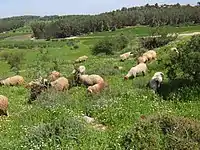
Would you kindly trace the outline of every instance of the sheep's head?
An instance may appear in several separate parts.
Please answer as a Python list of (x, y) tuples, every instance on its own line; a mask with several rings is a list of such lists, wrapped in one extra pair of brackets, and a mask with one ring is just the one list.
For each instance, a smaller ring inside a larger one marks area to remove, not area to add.
[(124, 80), (128, 80), (128, 77), (126, 76), (124, 76)]

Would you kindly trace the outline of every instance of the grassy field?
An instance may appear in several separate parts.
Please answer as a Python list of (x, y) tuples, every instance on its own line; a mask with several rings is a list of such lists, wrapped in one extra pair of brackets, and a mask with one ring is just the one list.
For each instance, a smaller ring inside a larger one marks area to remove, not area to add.
[[(154, 61), (148, 64), (149, 71), (145, 77), (141, 76), (127, 81), (122, 80), (124, 76), (131, 67), (136, 64), (136, 59), (132, 58), (124, 62), (120, 62), (118, 54), (111, 56), (92, 56), (90, 47), (101, 38), (94, 36), (107, 36), (120, 34), (121, 32), (127, 35), (133, 34), (139, 36), (149, 35), (150, 31), (148, 27), (136, 27), (118, 30), (114, 32), (105, 32), (92, 34), (92, 39), (88, 38), (79, 39), (77, 44), (80, 48), (72, 49), (66, 45), (43, 48), (49, 52), (43, 57), (38, 57), (42, 54), (38, 51), (42, 48), (34, 49), (9, 49), (3, 48), (0, 52), (6, 51), (19, 52), (24, 52), (25, 58), (22, 62), (20, 75), (24, 76), (27, 82), (31, 81), (39, 73), (44, 76), (53, 69), (53, 60), (57, 60), (59, 65), (59, 71), (66, 76), (70, 75), (73, 69), (73, 61), (80, 56), (88, 54), (89, 58), (86, 62), (80, 64), (85, 65), (87, 74), (100, 74), (109, 84), (109, 88), (105, 89), (100, 95), (91, 96), (86, 93), (86, 87), (82, 86), (74, 87), (68, 91), (61, 93), (52, 91), (42, 94), (35, 103), (28, 105), (27, 100), (29, 95), (29, 91), (23, 87), (10, 87), (0, 86), (0, 94), (5, 95), (9, 98), (9, 112), (10, 116), (8, 118), (4, 117), (0, 117), (0, 145), (1, 149), (48, 149), (90, 149), (94, 150), (105, 149), (123, 149), (120, 144), (122, 140), (122, 136), (133, 127), (134, 123), (137, 123), (142, 115), (146, 116), (164, 113), (187, 117), (200, 120), (200, 115), (199, 111), (200, 105), (198, 92), (194, 95), (192, 89), (181, 89), (189, 95), (182, 97), (181, 101), (175, 98), (170, 100), (176, 92), (165, 93), (165, 98), (161, 95), (157, 95), (145, 87), (147, 83), (155, 72), (160, 71), (166, 72), (164, 65), (158, 61)], [(82, 114), (84, 114), (95, 118), (97, 122), (106, 126), (108, 130), (102, 131), (94, 129), (83, 121)], [(5, 61), (0, 60), (0, 77), (4, 78), (15, 74), (9, 69), (9, 65)], [(157, 49), (159, 59), (164, 59), (168, 56), (168, 52), (172, 46), (176, 45), (176, 41), (164, 47)], [(191, 27), (179, 27), (181, 28), (167, 27), (172, 32), (192, 32), (200, 30), (200, 26), (193, 26)], [(122, 66), (123, 70), (119, 71), (114, 69), (114, 65)], [(164, 81), (166, 84), (168, 80), (167, 76)]]

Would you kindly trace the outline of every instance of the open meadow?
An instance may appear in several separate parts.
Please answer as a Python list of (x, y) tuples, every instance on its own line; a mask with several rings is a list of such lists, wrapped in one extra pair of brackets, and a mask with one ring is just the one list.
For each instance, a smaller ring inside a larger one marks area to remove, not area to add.
[[(139, 76), (133, 79), (124, 80), (124, 77), (132, 66), (136, 65), (136, 57), (132, 57), (123, 62), (120, 61), (119, 55), (130, 50), (134, 51), (138, 46), (137, 36), (148, 36), (150, 31), (148, 27), (140, 27), (131, 29), (127, 28), (109, 32), (96, 33), (85, 37), (72, 40), (34, 41), (27, 40), (15, 41), (10, 37), (0, 41), (0, 54), (5, 57), (5, 52), (17, 53), (24, 58), (20, 61), (18, 73), (24, 77), (27, 83), (40, 76), (45, 76), (50, 72), (56, 69), (65, 76), (70, 76), (73, 69), (73, 63), (79, 56), (86, 55), (90, 58), (86, 61), (77, 65), (85, 65), (87, 74), (97, 74), (102, 76), (110, 86), (99, 94), (95, 95), (87, 94), (85, 86), (79, 86), (73, 87), (68, 91), (63, 92), (49, 91), (41, 94), (35, 102), (31, 104), (27, 104), (30, 91), (22, 86), (0, 86), (0, 94), (5, 95), (9, 98), (9, 117), (0, 117), (0, 145), (1, 149), (63, 149), (90, 149), (94, 150), (107, 149), (126, 149), (130, 142), (131, 137), (125, 137), (126, 133), (130, 131), (134, 126), (139, 128), (134, 130), (135, 140), (139, 140), (136, 145), (145, 148), (152, 148), (162, 149), (164, 138), (160, 131), (152, 130), (153, 126), (148, 126), (144, 131), (136, 132), (144, 126), (140, 125), (141, 117), (155, 116), (165, 114), (165, 115), (180, 116), (200, 120), (200, 115), (199, 111), (200, 105), (200, 86), (184, 87), (179, 88), (178, 83), (173, 85), (169, 85), (159, 94), (154, 94), (146, 85), (155, 72), (161, 71), (165, 74), (164, 83), (168, 84), (167, 70), (164, 64), (168, 57), (171, 48), (190, 39), (190, 37), (178, 39), (162, 47), (156, 49), (158, 59), (147, 64), (148, 68), (148, 73), (144, 76)], [(113, 55), (92, 55), (91, 47), (102, 38), (120, 34), (121, 33), (131, 37), (128, 46)], [(5, 78), (16, 74), (15, 69), (10, 69), (10, 65), (1, 56), (0, 66), (0, 77)], [(86, 123), (81, 116), (86, 115), (95, 118), (96, 122), (105, 126), (106, 130), (99, 130)], [(170, 31), (178, 33), (200, 31), (198, 26), (181, 28), (170, 27)], [(190, 140), (184, 139), (189, 145), (183, 145), (187, 148), (192, 145), (194, 149), (198, 149), (199, 143)], [(123, 66), (122, 70), (113, 69), (116, 66)], [(194, 133), (195, 138), (200, 132), (199, 130)], [(72, 47), (70, 43), (77, 45)], [(142, 140), (146, 140), (145, 144)]]

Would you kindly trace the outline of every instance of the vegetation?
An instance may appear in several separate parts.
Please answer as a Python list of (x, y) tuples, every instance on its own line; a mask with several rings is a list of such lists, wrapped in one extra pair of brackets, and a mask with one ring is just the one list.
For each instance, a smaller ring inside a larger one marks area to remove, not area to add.
[[(60, 71), (64, 77), (71, 77), (71, 73), (74, 68), (74, 60), (83, 55), (87, 55), (89, 59), (77, 65), (85, 65), (87, 74), (97, 74), (103, 77), (107, 82), (109, 86), (98, 95), (89, 95), (86, 91), (86, 86), (73, 86), (69, 91), (59, 92), (50, 89), (43, 93), (31, 104), (27, 104), (30, 93), (29, 89), (24, 88), (24, 86), (0, 86), (0, 94), (7, 96), (9, 99), (9, 117), (0, 116), (0, 145), (1, 149), (42, 149), (46, 150), (53, 149), (132, 149), (198, 149), (200, 144), (199, 139), (199, 124), (200, 116), (199, 109), (200, 105), (199, 96), (200, 91), (199, 78), (199, 50), (200, 36), (186, 37), (179, 37), (172, 40), (166, 36), (169, 32), (176, 33), (200, 31), (199, 26), (183, 26), (178, 28), (170, 26), (159, 28), (155, 27), (139, 26), (121, 29), (117, 26), (112, 28), (112, 32), (108, 31), (81, 36), (76, 39), (55, 39), (48, 33), (48, 40), (13, 40), (16, 34), (31, 29), (25, 27), (17, 29), (15, 33), (8, 32), (10, 38), (5, 38), (0, 41), (0, 79), (5, 78), (17, 74), (22, 75), (27, 83), (32, 80), (41, 76), (46, 77), (48, 73), (54, 70)], [(140, 76), (126, 81), (122, 78), (132, 66), (136, 65), (136, 58), (148, 49), (141, 47), (140, 36), (162, 35), (157, 40), (160, 45), (152, 47), (157, 53), (158, 59), (148, 63), (148, 73), (144, 76)], [(127, 14), (135, 12), (140, 13), (145, 10), (151, 15), (162, 17), (162, 15), (155, 15), (154, 11), (158, 10), (166, 11), (170, 14), (176, 10), (178, 14), (185, 11), (185, 22), (174, 17), (170, 22), (174, 25), (175, 19), (178, 19), (177, 24), (188, 23), (187, 16), (190, 10), (192, 12), (200, 7), (186, 6), (164, 6), (160, 7), (148, 5), (144, 7), (129, 9), (123, 8), (123, 10), (87, 17), (93, 19), (106, 15)], [(158, 94), (154, 94), (146, 85), (156, 71), (161, 71), (165, 74), (164, 81), (159, 89)], [(83, 114), (95, 118), (95, 123), (99, 123), (106, 127), (105, 131), (83, 121)], [(132, 51), (134, 56), (124, 62), (119, 61), (119, 55), (127, 51)], [(46, 17), (37, 18), (36, 20), (45, 24), (53, 19), (55, 23), (60, 20), (59, 16)], [(81, 22), (85, 19), (83, 16), (67, 16), (62, 19), (70, 18), (68, 23), (75, 18), (83, 17), (75, 27), (81, 25), (91, 27)], [(68, 36), (68, 32), (64, 33), (54, 28), (58, 36)], [(171, 47), (177, 47), (178, 53), (171, 51)], [(121, 66), (122, 70), (116, 69), (117, 66)], [(165, 20), (159, 24), (167, 24)], [(165, 40), (164, 44), (160, 44), (161, 40)], [(120, 23), (120, 18), (115, 20)], [(164, 33), (164, 28), (169, 31)], [(47, 34), (40, 34), (45, 37)], [(78, 22), (74, 22), (74, 26)], [(96, 31), (100, 30), (98, 27)]]
[(122, 34), (122, 35), (110, 38), (109, 39), (107, 38), (101, 40), (97, 43), (96, 43), (92, 49), (92, 53), (95, 55), (102, 53), (104, 53), (108, 55), (113, 54), (115, 54), (113, 53), (119, 51), (123, 49), (128, 45), (129, 41), (129, 39), (125, 36)]
[(159, 6), (158, 4), (152, 5), (147, 4), (147, 5), (139, 7), (125, 8), (121, 8), (123, 9), (92, 16), (88, 15), (68, 16), (59, 17), (56, 21), (48, 22), (40, 21), (32, 24), (32, 28), (35, 38), (62, 38), (72, 36), (80, 35), (90, 33), (106, 31), (114, 31), (121, 28), (129, 26), (141, 25), (158, 26), (171, 25), (175, 26), (179, 26), (183, 24), (187, 24), (191, 25), (195, 24), (199, 24), (200, 7), (196, 6), (184, 5), (177, 4), (173, 5), (163, 5)]

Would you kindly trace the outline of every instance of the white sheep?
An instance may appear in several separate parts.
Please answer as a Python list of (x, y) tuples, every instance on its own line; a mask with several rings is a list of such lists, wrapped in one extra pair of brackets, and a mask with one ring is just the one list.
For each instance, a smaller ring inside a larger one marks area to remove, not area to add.
[(148, 61), (148, 57), (144, 55), (145, 56), (142, 56), (138, 57), (138, 61), (137, 59), (138, 64), (142, 63), (146, 63)]
[(74, 69), (72, 72), (72, 74), (75, 74), (76, 72), (82, 74), (82, 75), (85, 74), (86, 70), (86, 67), (84, 66), (79, 66), (79, 67)]
[(127, 52), (125, 53), (120, 55), (120, 60), (123, 61), (127, 59), (131, 56), (133, 56), (132, 52)]
[(75, 63), (79, 63), (87, 60), (88, 58), (89, 57), (85, 55), (83, 56), (82, 56), (75, 60)]
[(24, 78), (22, 76), (16, 75), (17, 76), (13, 76), (0, 81), (0, 85), (14, 86), (15, 85), (23, 85), (24, 83)]
[(94, 74), (88, 75), (84, 75), (78, 74), (78, 79), (77, 79), (79, 83), (83, 84), (87, 86), (92, 86), (92, 85), (100, 83), (100, 82), (104, 82), (104, 80), (101, 76)]
[(161, 72), (156, 72), (149, 82), (148, 85), (150, 88), (154, 90), (154, 92), (157, 92), (158, 88), (160, 88), (162, 81), (163, 83), (164, 74)]
[(142, 73), (143, 73), (143, 77), (146, 73), (147, 71), (147, 65), (145, 63), (141, 63), (137, 65), (136, 66), (131, 68), (128, 73), (124, 78), (125, 80), (126, 78), (126, 80), (132, 76), (135, 78), (137, 74)]
[(6, 96), (2, 95), (0, 95), (0, 116), (3, 115), (9, 116), (8, 115), (8, 98)]

